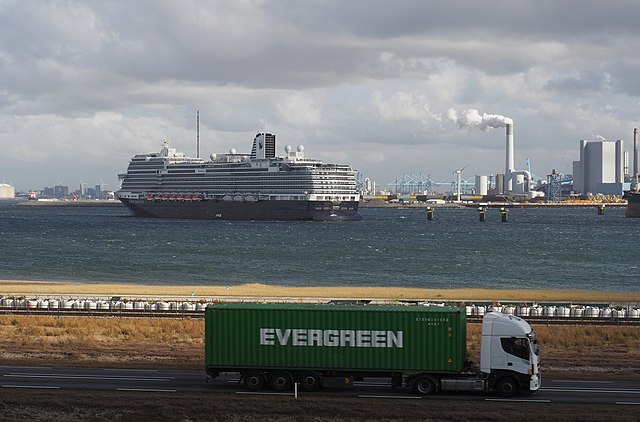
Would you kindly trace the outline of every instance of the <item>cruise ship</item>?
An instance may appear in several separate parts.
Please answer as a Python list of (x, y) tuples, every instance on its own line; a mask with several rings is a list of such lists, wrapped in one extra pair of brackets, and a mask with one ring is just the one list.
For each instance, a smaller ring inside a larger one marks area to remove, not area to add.
[(254, 137), (251, 154), (238, 154), (233, 148), (226, 154), (210, 154), (210, 160), (190, 157), (178, 152), (165, 140), (159, 153), (138, 154), (131, 159), (126, 173), (120, 174), (121, 188), (116, 194), (120, 201), (127, 206), (134, 216), (147, 217), (235, 220), (321, 220), (352, 221), (361, 219), (358, 208), (360, 196), (356, 188), (355, 173), (349, 165), (325, 164), (318, 160), (305, 158), (303, 145), (294, 149), (287, 144), (284, 156), (276, 157), (276, 136), (268, 133), (259, 133)]

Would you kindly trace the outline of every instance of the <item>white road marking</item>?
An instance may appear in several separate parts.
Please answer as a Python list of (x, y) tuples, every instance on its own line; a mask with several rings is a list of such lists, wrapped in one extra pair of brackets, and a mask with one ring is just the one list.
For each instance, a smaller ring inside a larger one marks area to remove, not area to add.
[(269, 392), (259, 392), (241, 391), (237, 391), (236, 394), (253, 395), (267, 395), (288, 396), (292, 396), (295, 394), (293, 393), (289, 393)]
[(52, 369), (51, 367), (39, 366), (41, 367), (36, 366), (32, 367), (26, 366), (4, 366), (0, 365), (0, 368), (4, 368), (16, 370), (17, 369)]
[(615, 402), (616, 405), (640, 405), (640, 402)]
[(104, 371), (121, 372), (159, 372), (159, 370), (149, 369), (124, 369), (106, 368), (101, 369)]
[(605, 384), (611, 384), (614, 382), (610, 381), (596, 381), (576, 380), (549, 380), (552, 382), (571, 383), (587, 383), (592, 384), (596, 383)]
[(542, 403), (551, 403), (551, 400), (535, 399), (508, 399), (490, 398), (486, 398), (485, 401), (506, 402), (521, 402)]
[(172, 389), (158, 389), (130, 388), (118, 388), (115, 390), (120, 391), (126, 391), (147, 392), (175, 392), (178, 390)]
[(422, 399), (422, 397), (418, 396), (405, 396), (385, 395), (358, 395), (359, 398), (375, 398), (396, 399)]
[(30, 374), (12, 373), (3, 375), (3, 377), (24, 378), (40, 378), (63, 379), (92, 380), (109, 380), (132, 381), (172, 381), (174, 377), (152, 377), (142, 378), (130, 376), (111, 376), (89, 375), (77, 375), (55, 374)]
[(585, 388), (569, 388), (554, 387), (550, 388), (540, 388), (541, 391), (566, 392), (571, 392), (594, 393), (604, 393), (617, 394), (621, 393), (630, 394), (640, 394), (640, 390), (636, 389), (607, 389)]
[(41, 389), (60, 389), (60, 387), (58, 386), (48, 386), (28, 385), (3, 385), (0, 387), (7, 388), (20, 388)]

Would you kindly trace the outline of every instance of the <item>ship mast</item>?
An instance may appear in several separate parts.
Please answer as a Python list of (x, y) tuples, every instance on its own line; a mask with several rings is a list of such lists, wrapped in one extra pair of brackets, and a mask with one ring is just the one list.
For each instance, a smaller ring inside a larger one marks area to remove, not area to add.
[(197, 154), (196, 158), (200, 158), (200, 143), (199, 124), (199, 110), (197, 110), (197, 120), (196, 124), (197, 128)]

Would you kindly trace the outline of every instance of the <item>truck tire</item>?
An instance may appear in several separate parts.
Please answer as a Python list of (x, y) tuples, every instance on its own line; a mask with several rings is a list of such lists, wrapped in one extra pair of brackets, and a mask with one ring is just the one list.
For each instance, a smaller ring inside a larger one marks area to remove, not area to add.
[(413, 384), (413, 388), (415, 393), (419, 395), (426, 396), (434, 394), (436, 391), (436, 381), (432, 377), (428, 376), (421, 376), (416, 378)]
[(275, 371), (270, 377), (269, 384), (272, 389), (277, 392), (282, 392), (290, 390), (292, 388), (293, 384), (292, 376), (286, 371)]
[(322, 378), (317, 372), (311, 371), (307, 371), (301, 373), (298, 378), (298, 382), (302, 391), (310, 392), (314, 392), (319, 390), (322, 386)]
[(244, 384), (247, 389), (251, 391), (259, 391), (263, 389), (265, 384), (265, 378), (262, 372), (257, 370), (250, 370), (243, 373)]
[(516, 380), (510, 377), (504, 377), (497, 380), (496, 385), (496, 390), (499, 396), (504, 397), (511, 397), (517, 394), (519, 390), (519, 386)]

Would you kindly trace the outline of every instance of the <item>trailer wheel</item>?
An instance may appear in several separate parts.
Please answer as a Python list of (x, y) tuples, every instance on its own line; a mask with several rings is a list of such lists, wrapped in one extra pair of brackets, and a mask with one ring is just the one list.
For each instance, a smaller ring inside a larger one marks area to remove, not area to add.
[(318, 391), (322, 386), (322, 379), (320, 375), (316, 372), (312, 371), (307, 371), (300, 374), (298, 378), (298, 382), (302, 390), (307, 392), (311, 392)]
[(265, 384), (265, 378), (262, 372), (257, 370), (250, 370), (243, 374), (244, 383), (246, 388), (251, 391), (258, 391), (263, 389)]
[(517, 381), (512, 378), (508, 377), (504, 377), (499, 379), (496, 384), (496, 389), (499, 396), (506, 397), (510, 397), (515, 395), (519, 392), (519, 387)]
[(291, 389), (293, 384), (293, 381), (291, 376), (288, 372), (284, 371), (276, 371), (271, 375), (270, 379), (269, 384), (274, 391), (281, 392), (287, 391)]
[(413, 386), (415, 393), (424, 396), (433, 395), (436, 391), (436, 381), (432, 377), (428, 376), (421, 376), (416, 378), (413, 384)]

